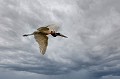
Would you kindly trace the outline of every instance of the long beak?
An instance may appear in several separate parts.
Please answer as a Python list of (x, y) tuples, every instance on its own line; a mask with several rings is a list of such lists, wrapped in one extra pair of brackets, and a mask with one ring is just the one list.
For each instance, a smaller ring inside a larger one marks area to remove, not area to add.
[(60, 34), (61, 37), (69, 38), (67, 36)]

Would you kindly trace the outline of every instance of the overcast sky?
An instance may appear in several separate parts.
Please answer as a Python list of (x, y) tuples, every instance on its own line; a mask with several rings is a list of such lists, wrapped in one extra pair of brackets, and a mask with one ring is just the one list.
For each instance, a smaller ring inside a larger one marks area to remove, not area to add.
[[(0, 0), (0, 79), (120, 79), (120, 7), (120, 0)], [(39, 27), (54, 23), (60, 26), (59, 32), (69, 37), (67, 39), (58, 37), (56, 39), (49, 35), (49, 42), (47, 50), (44, 56), (39, 52), (39, 47), (33, 36), (25, 38), (21, 36), (26, 33), (31, 33), (35, 31)]]

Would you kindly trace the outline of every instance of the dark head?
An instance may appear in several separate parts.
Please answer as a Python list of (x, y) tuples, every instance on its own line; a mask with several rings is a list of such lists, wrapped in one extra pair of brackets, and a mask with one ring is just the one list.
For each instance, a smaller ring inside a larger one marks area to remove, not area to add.
[(58, 36), (62, 35), (60, 33), (56, 33), (57, 37)]
[(54, 37), (59, 36), (67, 38), (69, 37), (63, 35), (60, 33), (52, 33), (50, 34)]

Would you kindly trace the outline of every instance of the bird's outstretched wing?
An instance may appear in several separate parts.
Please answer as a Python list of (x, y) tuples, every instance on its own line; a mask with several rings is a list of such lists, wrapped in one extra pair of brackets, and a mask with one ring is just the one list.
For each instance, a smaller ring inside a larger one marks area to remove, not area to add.
[(50, 29), (45, 27), (41, 27), (36, 30), (41, 31), (48, 31)]
[(53, 31), (57, 32), (59, 30), (59, 26), (55, 25), (56, 24), (52, 24), (45, 27), (49, 28), (49, 31)]
[(60, 27), (54, 24), (52, 24), (50, 25), (44, 26), (37, 29), (37, 30), (41, 32), (45, 32), (49, 34), (50, 33), (52, 32), (50, 31), (57, 32), (59, 28)]
[(40, 33), (38, 34), (34, 34), (34, 36), (39, 45), (40, 51), (44, 56), (45, 53), (47, 48), (48, 42), (48, 37), (45, 35)]

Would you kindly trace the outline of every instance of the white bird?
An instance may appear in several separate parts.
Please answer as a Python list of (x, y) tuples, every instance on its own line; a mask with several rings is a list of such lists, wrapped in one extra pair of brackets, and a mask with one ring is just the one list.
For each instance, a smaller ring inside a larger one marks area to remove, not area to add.
[(54, 24), (50, 25), (43, 27), (38, 28), (37, 31), (36, 31), (31, 34), (26, 34), (22, 36), (27, 36), (34, 35), (34, 37), (38, 43), (39, 44), (40, 52), (44, 55), (46, 51), (48, 44), (48, 36), (46, 36), (50, 34), (54, 37), (59, 36), (67, 38), (67, 36), (65, 36), (60, 33), (56, 33), (56, 32), (58, 29), (59, 28), (55, 25)]

